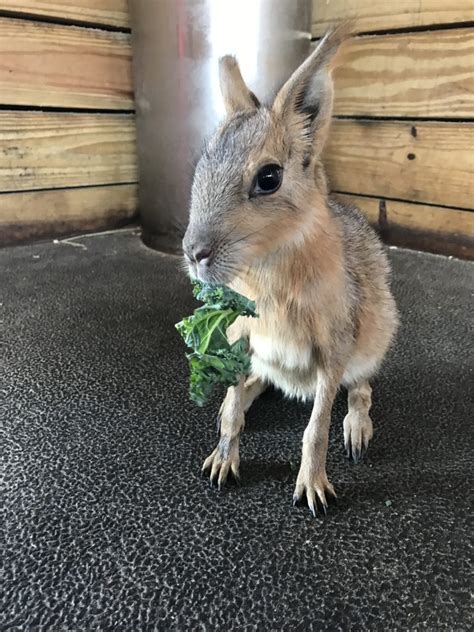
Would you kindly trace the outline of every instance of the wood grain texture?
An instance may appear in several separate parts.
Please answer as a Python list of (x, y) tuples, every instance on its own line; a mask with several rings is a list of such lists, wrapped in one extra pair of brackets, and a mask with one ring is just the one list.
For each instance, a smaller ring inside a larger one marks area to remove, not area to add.
[(474, 118), (474, 29), (470, 28), (380, 36), (359, 37), (348, 42), (341, 51), (335, 73), (335, 115), (440, 118)]
[(402, 28), (444, 24), (452, 24), (474, 20), (474, 3), (470, 0), (399, 0), (395, 1), (387, 0), (313, 0), (313, 20), (312, 31), (314, 36), (320, 36), (330, 27), (345, 19), (353, 19), (356, 33)]
[(133, 115), (111, 114), (85, 114), (26, 112), (22, 111), (12, 112), (0, 112), (0, 191), (11, 191), (132, 182), (137, 180), (135, 128)]
[(369, 221), (378, 231), (387, 242), (409, 247), (470, 259), (474, 259), (474, 212), (395, 201), (383, 198), (377, 199), (360, 196), (338, 194), (337, 197), (344, 201), (356, 204), (364, 213)]
[(44, 106), (74, 108), (133, 109), (132, 93), (130, 36), (127, 34), (67, 26), (62, 26), (4, 18), (0, 18), (0, 104)]
[(461, 123), (335, 120), (333, 125), (325, 155), (325, 161), (333, 190), (357, 194), (372, 195), (469, 209), (474, 207), (474, 123)]
[(49, 238), (88, 231), (107, 229), (126, 224), (137, 215), (137, 185), (110, 185), (112, 186), (11, 193), (0, 194), (0, 246), (32, 240)]
[(73, 21), (88, 22), (95, 24), (113, 25), (119, 27), (129, 27), (129, 21), (127, 0), (4, 0), (0, 0), (0, 10), (21, 13), (30, 16), (45, 16)]

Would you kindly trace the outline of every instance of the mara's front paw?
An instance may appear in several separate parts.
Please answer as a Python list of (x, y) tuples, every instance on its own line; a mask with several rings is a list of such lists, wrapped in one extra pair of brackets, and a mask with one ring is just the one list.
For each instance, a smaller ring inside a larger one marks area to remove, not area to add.
[(234, 475), (235, 480), (239, 481), (239, 466), (240, 462), (239, 449), (239, 436), (229, 439), (225, 436), (221, 438), (217, 447), (205, 460), (202, 469), (203, 473), (209, 471), (211, 484), (217, 483), (219, 490), (224, 485), (230, 472)]
[(358, 412), (349, 412), (346, 416), (343, 423), (344, 435), (344, 445), (347, 457), (352, 459), (356, 464), (363, 459), (367, 451), (371, 439), (373, 435), (373, 426), (369, 414), (356, 411)]
[(315, 518), (318, 510), (325, 514), (327, 510), (327, 498), (336, 498), (336, 494), (332, 485), (328, 480), (324, 467), (320, 469), (316, 469), (310, 465), (306, 465), (303, 460), (300, 468), (293, 496), (293, 504), (295, 505), (301, 501), (305, 494), (307, 503), (310, 510)]

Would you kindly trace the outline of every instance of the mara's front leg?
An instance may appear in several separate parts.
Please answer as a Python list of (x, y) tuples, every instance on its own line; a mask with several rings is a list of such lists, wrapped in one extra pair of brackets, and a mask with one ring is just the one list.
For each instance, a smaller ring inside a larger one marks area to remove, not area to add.
[(341, 374), (320, 369), (318, 373), (315, 399), (311, 417), (303, 436), (302, 459), (293, 498), (294, 504), (298, 503), (305, 493), (309, 510), (315, 517), (319, 501), (324, 513), (326, 513), (327, 503), (326, 493), (336, 497), (333, 487), (326, 477), (326, 460), (332, 405), (339, 386)]
[(227, 393), (220, 410), (220, 439), (217, 446), (204, 462), (202, 471), (210, 471), (210, 477), (211, 483), (217, 483), (220, 490), (227, 478), (230, 471), (238, 481), (240, 459), (239, 450), (240, 434), (245, 424), (245, 413), (250, 407), (252, 403), (263, 391), (265, 387), (261, 381), (253, 375), (246, 380), (242, 377), (237, 386), (227, 388)]

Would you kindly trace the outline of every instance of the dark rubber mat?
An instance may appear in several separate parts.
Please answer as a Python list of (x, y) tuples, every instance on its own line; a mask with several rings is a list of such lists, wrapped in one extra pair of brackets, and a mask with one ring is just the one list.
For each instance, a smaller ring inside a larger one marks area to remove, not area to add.
[(306, 508), (293, 508), (291, 503), (303, 430), (311, 407), (284, 400), (277, 392), (267, 392), (251, 409), (242, 443), (242, 485), (219, 492), (200, 477), (201, 464), (216, 442), (215, 421), (219, 397), (201, 411), (188, 400), (184, 348), (172, 325), (193, 308), (188, 280), (178, 269), (178, 259), (148, 251), (134, 233), (127, 232), (79, 239), (71, 243), (43, 244), (0, 251), (2, 343), (2, 442), (4, 483), (5, 545), (1, 617), (3, 630), (91, 631), (206, 630), (471, 630), (472, 540), (469, 515), (472, 510), (473, 264), (404, 250), (392, 251), (394, 287), (402, 315), (402, 327), (394, 349), (374, 385), (374, 437), (367, 462), (351, 466), (343, 456), (342, 421), (347, 406), (342, 391), (334, 408), (327, 472), (340, 497), (325, 519), (312, 519)]

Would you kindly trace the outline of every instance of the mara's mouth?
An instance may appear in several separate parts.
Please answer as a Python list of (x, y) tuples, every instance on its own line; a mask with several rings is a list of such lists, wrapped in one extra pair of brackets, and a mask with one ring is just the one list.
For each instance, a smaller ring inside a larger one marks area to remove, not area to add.
[(225, 253), (218, 250), (211, 256), (201, 260), (193, 259), (185, 254), (184, 257), (189, 275), (193, 280), (198, 280), (204, 283), (221, 284), (228, 284), (237, 277), (241, 276), (244, 266), (233, 260), (227, 257)]
[(185, 259), (189, 274), (191, 279), (200, 281), (204, 283), (225, 284), (231, 280), (226, 278), (225, 277), (214, 264), (212, 261), (205, 264), (190, 260), (185, 254)]

